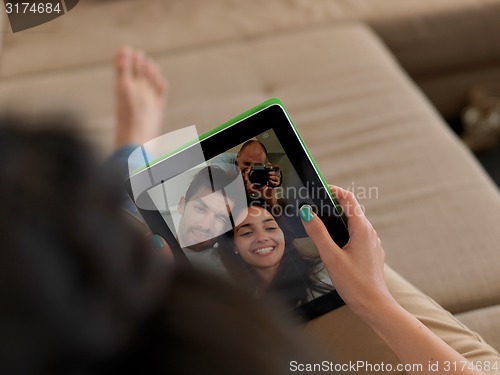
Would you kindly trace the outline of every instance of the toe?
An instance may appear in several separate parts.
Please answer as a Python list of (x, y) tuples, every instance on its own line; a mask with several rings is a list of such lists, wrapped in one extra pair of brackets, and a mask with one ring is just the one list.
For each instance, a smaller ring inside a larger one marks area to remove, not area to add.
[(167, 87), (165, 79), (164, 79), (159, 66), (151, 60), (148, 60), (147, 67), (147, 73), (148, 79), (158, 94), (162, 94), (166, 91), (166, 87)]
[(119, 49), (115, 55), (114, 61), (116, 70), (118, 74), (127, 74), (131, 72), (133, 49), (127, 46), (126, 46)]
[(133, 54), (133, 69), (134, 75), (138, 78), (144, 77), (146, 74), (146, 59), (143, 51), (138, 51)]

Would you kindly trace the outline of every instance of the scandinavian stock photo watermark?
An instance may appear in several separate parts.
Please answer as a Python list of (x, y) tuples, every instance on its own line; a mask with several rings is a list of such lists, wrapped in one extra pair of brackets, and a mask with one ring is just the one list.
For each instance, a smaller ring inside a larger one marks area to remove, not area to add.
[[(378, 186), (366, 186), (358, 185), (353, 181), (351, 185), (337, 192), (337, 196), (333, 195), (338, 203), (337, 208), (332, 204), (329, 198), (330, 194), (327, 187), (321, 185), (317, 186), (308, 182), (303, 186), (288, 186), (276, 188), (273, 193), (280, 204), (269, 205), (268, 210), (276, 217), (291, 217), (296, 216), (304, 202), (317, 202), (315, 203), (309, 203), (313, 211), (320, 216), (339, 216), (344, 215), (348, 217), (353, 216), (363, 216), (365, 213), (365, 208), (362, 202), (368, 200), (374, 200), (379, 199), (380, 193)], [(258, 192), (254, 195), (255, 202), (265, 201), (270, 197), (268, 191)], [(358, 205), (353, 204), (350, 199), (347, 199), (349, 194), (353, 196), (358, 201)]]

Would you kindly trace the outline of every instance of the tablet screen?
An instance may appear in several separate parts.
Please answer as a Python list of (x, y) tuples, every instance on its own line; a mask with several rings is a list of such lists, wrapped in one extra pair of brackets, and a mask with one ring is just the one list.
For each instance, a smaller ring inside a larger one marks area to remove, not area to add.
[[(288, 117), (280, 106), (271, 106), (212, 135), (151, 167), (160, 170), (161, 180), (144, 191), (148, 201), (152, 203), (154, 215), (149, 211), (145, 218), (150, 226), (168, 228), (169, 238), (176, 241), (181, 254), (194, 268), (201, 268), (235, 283), (249, 285), (257, 298), (270, 294), (276, 295), (303, 317), (309, 319), (344, 304), (338, 296), (314, 245), (305, 232), (298, 213), (301, 206), (307, 203), (324, 220), (335, 241), (342, 247), (348, 240), (347, 230), (334, 202), (325, 188), (309, 156)], [(187, 157), (194, 154), (193, 148), (202, 148), (203, 160)]]

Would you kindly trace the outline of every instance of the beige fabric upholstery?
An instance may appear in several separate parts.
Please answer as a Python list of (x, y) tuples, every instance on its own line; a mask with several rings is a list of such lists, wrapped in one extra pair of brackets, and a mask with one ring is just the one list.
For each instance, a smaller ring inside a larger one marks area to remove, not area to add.
[(500, 70), (497, 65), (480, 66), (474, 69), (469, 69), (465, 71), (453, 71), (446, 73), (421, 79), (418, 83), (426, 95), (439, 110), (442, 115), (448, 118), (452, 118), (458, 115), (468, 102), (469, 96), (472, 86), (479, 85), (487, 89), (493, 85), (497, 85), (500, 81)]
[(493, 62), (500, 63), (500, 1), (494, 0), (414, 0), (399, 2), (388, 0), (370, 0), (352, 1), (346, 0), (355, 14), (368, 22), (387, 44), (408, 72), (418, 78), (445, 72), (451, 69), (455, 70), (467, 69), (473, 66), (484, 66)]
[(500, 348), (500, 306), (497, 305), (489, 307), (455, 315), (457, 318), (471, 329), (477, 332), (480, 332), (485, 341), (496, 348)]
[(391, 50), (405, 69), (414, 78), (443, 116), (453, 119), (467, 103), (467, 96), (471, 86), (498, 82), (500, 75), (500, 0), (407, 0), (398, 2), (391, 0), (367, 0), (355, 1), (345, 0), (351, 5), (353, 13), (361, 17), (371, 25)]
[[(365, 21), (379, 34), (408, 72), (421, 83), (438, 85), (440, 89), (429, 92), (431, 98), (445, 116), (454, 117), (463, 105), (470, 85), (468, 81), (452, 79), (456, 75), (468, 77), (474, 83), (482, 83), (500, 76), (500, 0), (334, 0), (285, 0), (244, 2), (240, 0), (221, 0), (217, 1), (185, 0), (181, 3), (158, 0), (149, 0), (146, 7), (142, 1), (125, 0), (108, 2), (79, 2), (77, 10), (28, 32), (6, 35), (6, 48), (0, 68), (0, 77), (5, 77), (79, 67), (105, 62), (106, 57), (124, 43), (140, 46), (151, 53), (181, 53), (187, 49), (207, 46), (216, 43), (235, 43), (241, 39), (256, 38), (271, 32), (288, 32), (309, 27), (319, 27), (353, 21)], [(477, 82), (470, 73), (478, 69), (492, 71)], [(46, 36), (56, 33), (59, 37), (51, 39)], [(443, 79), (453, 80), (449, 87)], [(77, 35), (80, 43), (73, 43)]]

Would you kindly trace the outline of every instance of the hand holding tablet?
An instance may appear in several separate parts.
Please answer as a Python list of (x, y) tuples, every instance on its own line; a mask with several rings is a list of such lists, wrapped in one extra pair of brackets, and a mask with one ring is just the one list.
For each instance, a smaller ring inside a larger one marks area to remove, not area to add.
[(394, 301), (386, 285), (384, 274), (384, 263), (385, 253), (377, 233), (364, 214), (354, 194), (336, 186), (328, 185), (333, 194), (341, 206), (348, 219), (348, 229), (351, 237), (349, 242), (342, 248), (333, 242), (323, 223), (313, 214), (307, 214), (305, 205), (300, 212), (306, 231), (319, 250), (319, 253), (331, 279), (344, 300), (356, 314), (361, 316), (369, 314), (374, 305), (374, 301)]

